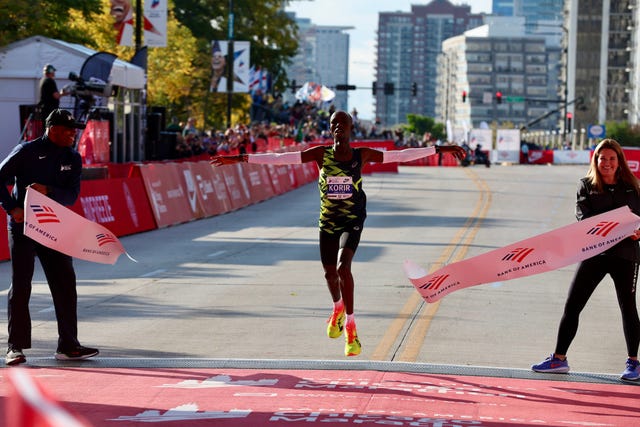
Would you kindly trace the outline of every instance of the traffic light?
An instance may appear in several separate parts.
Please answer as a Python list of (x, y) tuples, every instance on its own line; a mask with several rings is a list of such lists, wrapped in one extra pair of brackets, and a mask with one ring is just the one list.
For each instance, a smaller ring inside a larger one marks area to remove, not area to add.
[(572, 114), (571, 112), (567, 112), (566, 115), (566, 126), (565, 133), (570, 133), (572, 129)]
[(463, 90), (462, 93), (462, 102), (465, 103), (466, 101), (467, 96), (467, 92)]
[(392, 82), (385, 82), (384, 85), (384, 94), (387, 95), (393, 95), (394, 93), (394, 83)]
[(372, 86), (372, 95), (375, 96), (376, 96), (377, 92), (377, 81), (373, 81)]
[(414, 82), (412, 84), (412, 96), (417, 96), (417, 84), (418, 83)]
[(291, 91), (291, 92), (295, 94), (296, 92), (296, 80), (292, 80), (291, 83), (291, 87), (290, 85)]
[(499, 91), (497, 91), (496, 94), (496, 100), (497, 104), (501, 104), (502, 102), (502, 93)]

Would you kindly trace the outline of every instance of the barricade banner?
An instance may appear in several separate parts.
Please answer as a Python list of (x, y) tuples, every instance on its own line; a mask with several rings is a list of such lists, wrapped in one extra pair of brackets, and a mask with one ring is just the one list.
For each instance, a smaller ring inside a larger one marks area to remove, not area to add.
[(267, 169), (264, 165), (252, 164), (245, 164), (242, 170), (246, 181), (248, 184), (251, 196), (252, 203), (254, 203), (266, 200), (274, 196), (274, 191), (269, 181), (270, 177)]
[[(554, 150), (552, 159), (550, 163), (557, 164), (583, 164), (588, 165), (590, 162), (592, 152), (589, 150)], [(625, 156), (629, 161), (629, 158), (626, 150), (622, 150), (625, 152)], [(639, 154), (638, 160), (640, 160), (640, 152)]]
[(251, 196), (248, 185), (243, 175), (242, 168), (245, 164), (238, 163), (233, 165), (226, 165), (221, 167), (225, 184), (228, 192), (233, 210), (239, 209), (251, 204)]
[(216, 197), (218, 203), (223, 213), (229, 212), (233, 210), (233, 206), (230, 195), (225, 182), (224, 175), (224, 167), (211, 167), (211, 174), (214, 190)]
[(303, 164), (294, 164), (296, 165), (291, 165), (292, 167), (291, 168), (294, 174), (296, 187), (299, 187), (304, 185), (308, 182), (307, 178)]
[(202, 207), (201, 198), (194, 176), (192, 172), (191, 166), (194, 162), (181, 162), (177, 163), (173, 163), (180, 183), (185, 190), (185, 196), (190, 207), (190, 209), (194, 219), (202, 219), (205, 215), (205, 211), (203, 205)]
[(82, 181), (80, 196), (70, 209), (91, 221), (102, 224), (117, 236), (122, 236), (151, 230), (157, 228), (142, 179), (138, 178), (118, 178), (98, 180), (90, 180)]
[(305, 182), (312, 182), (317, 180), (319, 175), (319, 171), (316, 163), (314, 162), (308, 162), (303, 164), (304, 169), (307, 181)]
[(5, 211), (0, 207), (0, 261), (6, 260), (10, 259), (10, 254), (8, 244), (7, 219), (7, 215)]
[(80, 215), (33, 189), (28, 187), (24, 203), (24, 235), (49, 248), (76, 258), (92, 262), (108, 264), (115, 264), (119, 256), (126, 253), (122, 244), (107, 228), (99, 224), (88, 220)]
[(553, 230), (471, 258), (450, 264), (429, 274), (416, 264), (410, 261), (405, 261), (404, 266), (405, 273), (420, 295), (428, 302), (434, 302), (454, 291), (477, 285), (519, 278), (554, 270), (576, 263), (597, 255), (633, 234), (640, 225), (640, 218), (626, 206)]
[(554, 150), (529, 150), (528, 157), (528, 163), (533, 164), (549, 164), (554, 162)]
[(82, 157), (84, 164), (107, 163), (110, 161), (109, 134), (109, 120), (90, 120), (86, 122), (86, 127), (83, 132), (78, 143), (77, 150)]
[[(623, 151), (628, 164), (631, 170), (636, 177), (640, 178), (640, 149), (633, 147), (623, 147)], [(592, 152), (589, 153), (592, 155)]]
[(275, 173), (277, 174), (285, 192), (291, 191), (296, 188), (295, 174), (293, 170), (292, 165), (275, 165)]
[[(213, 168), (208, 161), (200, 161), (187, 163), (193, 178), (199, 204), (203, 212), (203, 216), (208, 217), (227, 212), (225, 205), (217, 196), (214, 180)], [(223, 183), (223, 199), (229, 199), (225, 188)]]
[(271, 183), (274, 193), (274, 194), (278, 195), (282, 194), (287, 191), (287, 190), (279, 175), (275, 165), (269, 164), (265, 165), (269, 175), (269, 182)]
[(175, 163), (155, 163), (149, 164), (136, 165), (141, 174), (150, 204), (158, 227), (161, 228), (181, 223), (187, 222), (194, 219), (193, 213), (187, 199), (186, 192), (181, 182)]

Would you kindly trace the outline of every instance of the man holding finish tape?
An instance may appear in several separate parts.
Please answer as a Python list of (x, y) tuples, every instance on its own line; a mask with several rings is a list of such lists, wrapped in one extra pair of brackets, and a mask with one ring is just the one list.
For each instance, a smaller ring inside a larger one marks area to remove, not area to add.
[(228, 156), (216, 156), (211, 159), (211, 163), (216, 166), (241, 162), (260, 164), (296, 164), (315, 162), (320, 170), (319, 185), (321, 204), (319, 220), (319, 238), (320, 254), (326, 280), (333, 302), (333, 311), (327, 322), (327, 335), (331, 338), (337, 338), (341, 336), (345, 327), (345, 356), (355, 356), (361, 353), (361, 345), (357, 335), (354, 314), (354, 281), (351, 270), (352, 261), (359, 243), (366, 215), (366, 196), (363, 190), (361, 172), (363, 166), (368, 162), (383, 163), (406, 162), (440, 153), (450, 153), (460, 160), (466, 155), (464, 149), (458, 145), (417, 148), (411, 148), (403, 150), (382, 151), (366, 147), (352, 148), (350, 144), (353, 123), (351, 116), (347, 112), (339, 110), (332, 114), (330, 121), (330, 129), (334, 141), (333, 146), (317, 146), (301, 151), (281, 153), (247, 154)]

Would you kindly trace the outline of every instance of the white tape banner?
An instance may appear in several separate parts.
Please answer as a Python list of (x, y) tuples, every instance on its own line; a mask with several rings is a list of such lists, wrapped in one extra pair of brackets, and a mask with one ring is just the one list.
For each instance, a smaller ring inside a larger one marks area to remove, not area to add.
[(35, 190), (28, 187), (24, 205), (24, 234), (42, 245), (76, 258), (88, 261), (113, 265), (121, 254), (125, 254), (134, 261), (126, 252), (120, 241), (106, 228), (98, 223), (92, 222)]
[(576, 263), (601, 253), (633, 234), (640, 226), (640, 217), (631, 212), (629, 208), (625, 206), (512, 244), (499, 249), (448, 265), (430, 274), (421, 267), (409, 260), (405, 261), (404, 266), (405, 273), (416, 289), (427, 302), (435, 302), (451, 292), (473, 286), (518, 278), (550, 271)]

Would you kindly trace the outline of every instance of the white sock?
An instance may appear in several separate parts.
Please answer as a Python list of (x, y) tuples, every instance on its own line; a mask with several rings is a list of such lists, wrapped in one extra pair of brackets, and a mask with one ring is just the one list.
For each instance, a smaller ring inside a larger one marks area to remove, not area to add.
[(346, 324), (351, 326), (355, 327), (355, 317), (354, 313), (350, 314), (347, 314), (346, 319)]

